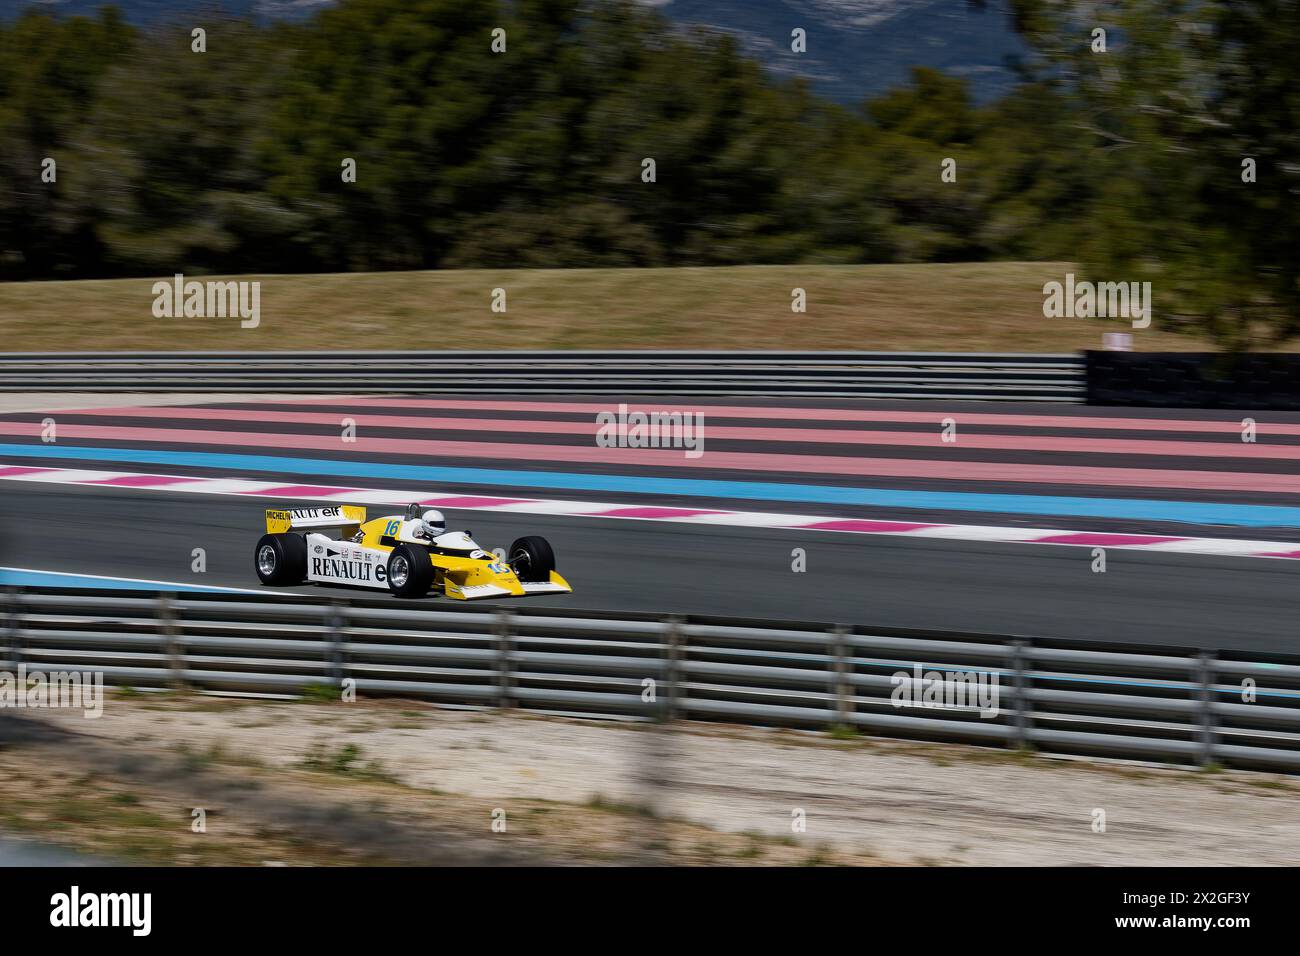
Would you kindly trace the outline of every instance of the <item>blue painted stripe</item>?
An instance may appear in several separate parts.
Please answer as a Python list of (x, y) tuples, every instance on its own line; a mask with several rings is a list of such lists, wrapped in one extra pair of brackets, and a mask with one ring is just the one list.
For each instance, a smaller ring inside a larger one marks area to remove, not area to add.
[(135, 590), (166, 590), (182, 592), (239, 592), (243, 589), (190, 585), (175, 583), (47, 571), (0, 568), (0, 586), (89, 588)]
[(1250, 527), (1300, 527), (1300, 507), (1180, 501), (842, 487), (825, 485), (448, 467), (173, 450), (42, 445), (0, 444), (0, 457), (79, 459), (100, 462), (125, 462), (220, 469), (227, 472), (254, 471), (319, 478), (383, 478), (431, 484), (452, 484), (688, 496), (721, 499), (775, 501), (1011, 514), (1132, 519)]

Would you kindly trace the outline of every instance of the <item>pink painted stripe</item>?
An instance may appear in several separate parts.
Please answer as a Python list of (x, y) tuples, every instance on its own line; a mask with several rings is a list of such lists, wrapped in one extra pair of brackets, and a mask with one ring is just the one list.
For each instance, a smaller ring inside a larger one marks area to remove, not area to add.
[(327, 486), (305, 485), (284, 485), (271, 487), (251, 492), (247, 491), (241, 493), (266, 496), (305, 497), (327, 495), (356, 494), (360, 493), (360, 489), (342, 488)]
[(0, 477), (4, 477), (39, 474), (52, 471), (56, 471), (58, 469), (36, 468), (16, 466), (7, 466), (0, 468)]
[(609, 517), (659, 519), (690, 517), (700, 515), (709, 515), (726, 513), (714, 510), (661, 507), (625, 507), (591, 514), (595, 517)]
[[(1116, 454), (1300, 461), (1300, 445), (1275, 445), (1240, 442), (1238, 425), (1230, 441), (1183, 441), (1002, 434), (959, 433), (956, 442), (944, 443), (937, 414), (931, 418), (929, 432), (779, 427), (737, 427), (709, 423), (705, 417), (705, 440), (777, 441), (804, 444), (830, 444), (1076, 453)], [(377, 428), (577, 435), (594, 439), (602, 428), (596, 421), (536, 420), (357, 414), (349, 415), (360, 428)], [(74, 414), (186, 420), (234, 421), (341, 426), (341, 414), (268, 409), (244, 410), (162, 407), (133, 409), (102, 409)]]
[(505, 505), (524, 503), (531, 499), (524, 499), (472, 496), (450, 496), (420, 500), (420, 504), (454, 508), (464, 508), (469, 509), (495, 507)]
[[(954, 417), (959, 423), (1029, 427), (1222, 433), (1240, 435), (1241, 420), (1176, 419), (1115, 417), (1099, 414), (1083, 416), (928, 410), (806, 408), (783, 406), (743, 406), (684, 403), (670, 397), (659, 401), (638, 401), (628, 407), (646, 410), (698, 411), (717, 418), (856, 422), (893, 422), (935, 424), (944, 417)], [(368, 407), (590, 414), (617, 409), (617, 402), (543, 402), (364, 396), (316, 397), (284, 401), (301, 405), (338, 405)], [(1262, 421), (1269, 411), (1241, 412), (1257, 420), (1257, 434), (1300, 435), (1300, 423)]]
[[(904, 459), (709, 451), (699, 458), (688, 458), (679, 450), (583, 447), (556, 445), (357, 437), (346, 449), (383, 455), (425, 456), (433, 459), (448, 458), (501, 459), (516, 462), (538, 461), (694, 470), (705, 468), (744, 471), (977, 481), (1260, 492), (1300, 494), (1300, 476), (1285, 474)], [(65, 424), (59, 429), (64, 437), (105, 440), (291, 449), (338, 450), (344, 447), (338, 436)], [(0, 434), (36, 437), (41, 426), (34, 422), (0, 422)]]
[(1032, 543), (1085, 545), (1117, 547), (1154, 544), (1168, 542), (1192, 540), (1184, 537), (1167, 537), (1163, 536), (1080, 532), (1053, 535), (1040, 538), (1031, 539)]
[(146, 487), (163, 486), (188, 483), (205, 480), (200, 478), (169, 476), (143, 475), (124, 475), (108, 479), (99, 479), (93, 480), (87, 483), (94, 484), (129, 487)]
[[(905, 536), (928, 529), (945, 529), (949, 540), (989, 541), (990, 527), (860, 519), (843, 519), (809, 516), (781, 516), (749, 512), (715, 511), (668, 507), (633, 507), (601, 505), (606, 510), (592, 513), (592, 503), (445, 495), (422, 499), (449, 507), (454, 500), (462, 508), (488, 510), (505, 505), (540, 505), (536, 513), (588, 518), (627, 517), (654, 520), (683, 521), (699, 514), (717, 515), (723, 520), (733, 518), (735, 527), (753, 527), (755, 518), (768, 528)], [(1196, 554), (1218, 554), (1226, 556), (1300, 559), (1300, 545), (1274, 541), (1259, 541), (1259, 551), (1242, 550), (1243, 541), (1147, 535), (1133, 535), (1041, 529), (1025, 531), (1038, 536), (1014, 540), (1017, 544), (1086, 545), (1159, 550), (1159, 545), (1168, 542), (1196, 542)], [(125, 487), (147, 487), (155, 485), (174, 492), (229, 494), (230, 479), (197, 479), (179, 476), (122, 473), (107, 480), (128, 479), (119, 483)], [(263, 488), (246, 494), (267, 498), (287, 497), (330, 498), (347, 495), (360, 499), (378, 495), (391, 496), (394, 492), (326, 486), (293, 485)], [(35, 469), (62, 476), (67, 484), (92, 485), (105, 480), (78, 478), (76, 469)], [(0, 478), (10, 477), (19, 480), (33, 469), (0, 465)]]
[(858, 519), (842, 519), (844, 520), (821, 521), (799, 526), (811, 530), (820, 530), (868, 533), (901, 533), (924, 529), (953, 526), (930, 524)]

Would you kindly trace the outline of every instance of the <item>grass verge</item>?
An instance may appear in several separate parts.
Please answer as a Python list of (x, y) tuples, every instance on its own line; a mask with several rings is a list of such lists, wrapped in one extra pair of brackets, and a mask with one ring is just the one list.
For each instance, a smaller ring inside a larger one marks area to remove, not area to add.
[[(912, 265), (719, 267), (715, 268), (556, 270), (449, 270), (416, 272), (203, 278), (252, 279), (261, 281), (261, 325), (244, 330), (237, 319), (157, 319), (152, 314), (154, 278), (0, 284), (0, 331), (10, 351), (399, 349), (420, 348), (610, 349), (632, 348), (802, 350), (819, 349), (1063, 352), (1100, 347), (1103, 332), (1131, 330), (1124, 321), (1044, 318), (1042, 286), (1074, 269), (1069, 263), (998, 262)], [(1158, 312), (1151, 329), (1133, 332), (1135, 349), (1148, 350), (1204, 350), (1207, 341), (1162, 329)], [(807, 312), (791, 313), (792, 289), (806, 290)], [(491, 312), (492, 291), (505, 289), (507, 312)]]

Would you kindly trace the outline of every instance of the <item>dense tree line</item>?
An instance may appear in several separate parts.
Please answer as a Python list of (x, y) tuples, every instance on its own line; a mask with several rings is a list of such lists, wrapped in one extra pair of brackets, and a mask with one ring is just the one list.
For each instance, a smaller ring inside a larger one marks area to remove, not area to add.
[(1079, 232), (1077, 258), (1090, 273), (1152, 282), (1157, 310), (1165, 327), (1180, 321), (1207, 331), (1226, 346), (1241, 347), (1300, 335), (1300, 49), (1300, 0), (1104, 0), (1086, 5), (1040, 0), (1012, 0), (1018, 26), (1035, 51), (1029, 75), (1046, 78), (1072, 128), (1074, 149), (1088, 161), (1087, 218)]
[[(910, 84), (851, 110), (818, 99), (800, 82), (775, 81), (723, 34), (679, 34), (653, 9), (620, 0), (345, 0), (303, 23), (261, 25), (223, 18), (136, 30), (108, 7), (94, 20), (27, 13), (0, 28), (0, 276), (15, 278), (509, 266), (553, 267), (1076, 258), (1119, 279), (1153, 278), (1177, 296), (1177, 311), (1231, 339), (1259, 318), (1281, 332), (1300, 329), (1296, 231), (1296, 0), (1244, 4), (1143, 0), (1078, 5), (1016, 0), (1017, 23), (1036, 53), (1018, 90), (991, 106), (975, 107), (962, 80), (918, 68)], [(1113, 24), (1112, 51), (1099, 56), (1089, 44), (1093, 21)], [(1243, 155), (1259, 160), (1259, 180), (1246, 185), (1239, 174)], [(195, 25), (206, 28), (206, 53), (193, 52)], [(505, 29), (505, 52), (491, 48), (495, 29)], [(355, 183), (341, 176), (347, 158), (356, 162)], [(642, 180), (647, 157), (655, 162), (653, 183)], [(955, 182), (940, 175), (949, 158)]]
[[(108, 9), (95, 21), (28, 14), (0, 31), (0, 242), (7, 276), (83, 276), (200, 271), (362, 270), (451, 266), (551, 266), (904, 261), (1066, 253), (1063, 230), (1047, 241), (1015, 208), (1025, 190), (1057, 191), (1030, 161), (1041, 157), (1031, 141), (1043, 106), (1030, 91), (989, 111), (973, 108), (961, 81), (918, 70), (915, 83), (853, 112), (820, 100), (799, 84), (776, 84), (726, 36), (679, 36), (658, 14), (634, 4), (571, 1), (349, 0), (304, 24), (207, 23), (206, 53), (193, 53), (189, 23), (139, 33)], [(957, 184), (940, 182), (941, 159), (957, 159)], [(1032, 146), (1019, 162), (1005, 150), (1007, 136)], [(45, 156), (56, 160), (56, 183), (39, 179)], [(356, 159), (356, 183), (342, 182), (342, 159)], [(491, 51), (491, 31), (505, 28), (506, 52)], [(643, 182), (644, 159), (655, 160), (655, 182)], [(1000, 220), (987, 214), (1004, 201), (1012, 206)]]

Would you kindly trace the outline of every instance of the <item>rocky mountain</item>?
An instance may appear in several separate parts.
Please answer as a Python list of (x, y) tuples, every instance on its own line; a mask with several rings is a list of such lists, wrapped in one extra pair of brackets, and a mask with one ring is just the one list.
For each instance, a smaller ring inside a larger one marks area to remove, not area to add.
[[(904, 82), (911, 66), (928, 66), (967, 79), (974, 96), (982, 102), (996, 97), (1016, 83), (1010, 63), (1025, 47), (1011, 28), (1005, 0), (993, 0), (977, 5), (967, 0), (639, 0), (655, 7), (684, 29), (699, 28), (729, 32), (739, 37), (746, 51), (775, 74), (806, 77), (820, 93), (848, 105)], [(138, 24), (214, 8), (259, 18), (293, 18), (307, 16), (334, 0), (115, 0), (127, 19)], [(105, 0), (5, 0), (2, 9), (36, 8), (74, 13), (94, 12)], [(792, 31), (798, 28), (806, 32), (806, 53), (792, 52)]]

